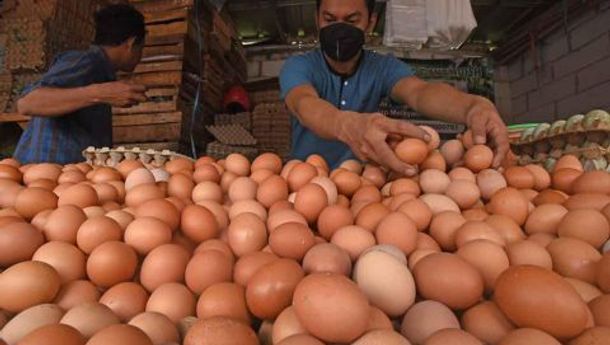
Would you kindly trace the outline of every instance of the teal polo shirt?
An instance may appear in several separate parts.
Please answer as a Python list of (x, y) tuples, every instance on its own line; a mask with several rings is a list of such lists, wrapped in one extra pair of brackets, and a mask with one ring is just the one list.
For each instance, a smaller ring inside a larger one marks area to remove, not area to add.
[[(382, 99), (389, 97), (395, 84), (402, 79), (414, 75), (412, 69), (405, 63), (390, 55), (384, 55), (365, 50), (355, 73), (347, 78), (333, 72), (328, 65), (320, 49), (316, 49), (307, 53), (289, 58), (283, 66), (280, 76), (280, 83), (282, 100), (293, 88), (303, 85), (311, 85), (316, 89), (320, 97), (334, 105), (339, 109), (364, 113), (372, 113), (377, 112)], [(347, 145), (337, 140), (327, 140), (319, 137), (312, 131), (299, 122), (296, 116), (292, 116), (292, 147), (291, 158), (305, 160), (310, 154), (318, 154), (324, 157), (331, 167), (335, 168), (342, 162), (356, 157)]]

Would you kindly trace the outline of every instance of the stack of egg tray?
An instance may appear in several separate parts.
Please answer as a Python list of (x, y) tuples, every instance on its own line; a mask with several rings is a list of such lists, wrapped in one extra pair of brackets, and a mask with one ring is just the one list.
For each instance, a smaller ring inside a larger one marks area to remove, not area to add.
[(283, 158), (287, 158), (290, 152), (291, 144), (291, 122), (289, 113), (283, 103), (279, 102), (273, 103), (265, 103), (257, 105), (253, 112), (253, 125), (252, 132), (258, 143), (258, 148), (262, 151), (266, 151), (275, 152)]
[(231, 125), (239, 125), (245, 129), (249, 131), (252, 129), (252, 117), (251, 113), (247, 112), (232, 114), (216, 114), (214, 118), (214, 123), (216, 126)]
[(194, 162), (193, 158), (168, 150), (160, 150), (141, 148), (137, 147), (131, 148), (122, 147), (112, 148), (107, 147), (101, 148), (89, 147), (81, 152), (87, 163), (96, 166), (104, 166), (115, 167), (121, 162), (125, 160), (138, 160), (144, 164), (147, 168), (158, 168), (163, 167), (166, 162), (174, 159), (181, 158), (190, 160)]
[(227, 145), (223, 144), (218, 141), (215, 141), (208, 144), (206, 150), (207, 155), (216, 159), (224, 159), (229, 155), (233, 153), (238, 153), (243, 155), (252, 161), (258, 156), (258, 150), (256, 147), (246, 146), (237, 146)]
[(565, 120), (559, 120), (553, 123), (544, 123), (526, 129), (522, 132), (520, 137), (511, 143), (512, 150), (518, 158), (518, 164), (522, 165), (533, 164), (539, 164), (552, 171), (558, 159), (565, 155), (573, 155), (579, 158), (586, 170), (605, 170), (610, 171), (610, 123), (610, 114), (603, 110), (593, 110), (584, 115), (580, 114), (574, 115)]

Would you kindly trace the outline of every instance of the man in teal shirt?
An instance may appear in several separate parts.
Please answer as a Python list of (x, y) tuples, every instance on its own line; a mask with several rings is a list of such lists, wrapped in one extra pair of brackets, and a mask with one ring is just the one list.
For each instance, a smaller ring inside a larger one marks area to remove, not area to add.
[(311, 154), (321, 154), (333, 168), (346, 159), (354, 158), (376, 163), (406, 175), (414, 175), (417, 169), (398, 160), (387, 141), (391, 137), (414, 137), (427, 140), (426, 132), (409, 122), (387, 118), (377, 112), (381, 100), (389, 96), (395, 101), (409, 105), (417, 111), (431, 118), (450, 122), (466, 124), (473, 132), (476, 143), (489, 145), (495, 148), (495, 166), (499, 166), (509, 148), (507, 130), (493, 103), (482, 97), (462, 93), (448, 85), (439, 83), (428, 83), (416, 77), (409, 66), (396, 58), (364, 50), (365, 33), (373, 29), (377, 20), (372, 14), (375, 0), (317, 0), (317, 19), (320, 30), (320, 48), (304, 54), (290, 58), (283, 67), (280, 78), (282, 96), (293, 116), (293, 158), (304, 159)]

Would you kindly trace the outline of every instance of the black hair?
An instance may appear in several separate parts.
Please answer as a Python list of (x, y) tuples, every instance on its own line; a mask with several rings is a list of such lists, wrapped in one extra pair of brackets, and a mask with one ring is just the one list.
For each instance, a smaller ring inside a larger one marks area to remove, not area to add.
[(110, 5), (98, 11), (95, 15), (95, 20), (96, 32), (94, 44), (98, 45), (113, 46), (117, 46), (123, 43), (130, 38), (135, 37), (135, 44), (143, 44), (146, 32), (144, 16), (137, 10), (133, 6), (125, 4), (116, 4)]
[[(375, 7), (376, 1), (377, 0), (364, 0), (367, 6), (369, 12), (369, 16), (372, 15), (373, 12)], [(318, 13), (323, 0), (316, 0), (317, 10)]]

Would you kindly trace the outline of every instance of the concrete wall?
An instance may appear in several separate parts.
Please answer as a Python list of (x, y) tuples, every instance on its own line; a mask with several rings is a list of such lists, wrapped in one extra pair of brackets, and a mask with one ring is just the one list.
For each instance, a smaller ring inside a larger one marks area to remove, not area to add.
[(497, 104), (508, 123), (548, 122), (597, 108), (610, 109), (610, 0), (597, 7), (592, 9), (586, 14), (578, 18), (572, 18), (567, 28), (562, 28), (537, 43), (534, 55), (531, 50), (504, 66), (499, 66), (496, 71), (498, 97)]

